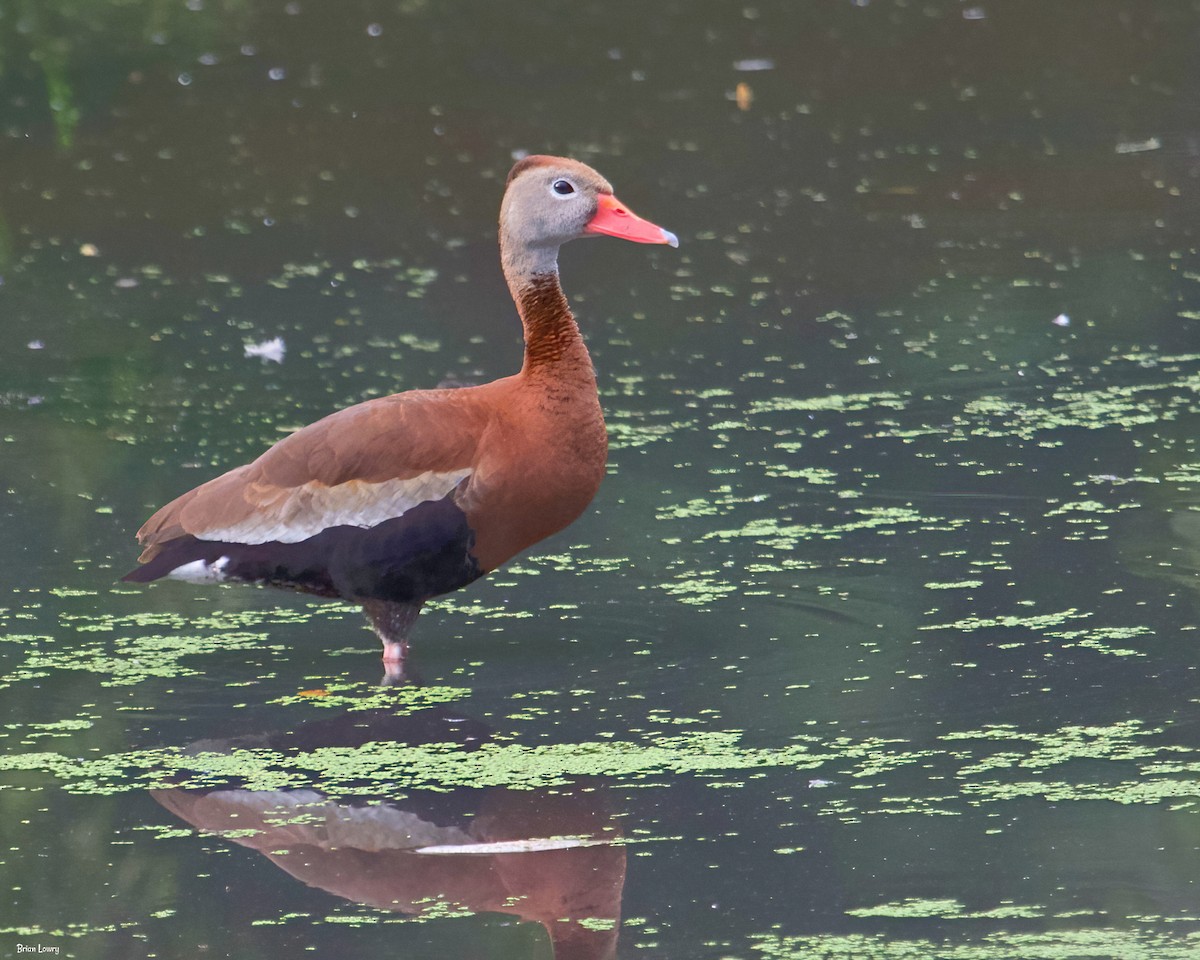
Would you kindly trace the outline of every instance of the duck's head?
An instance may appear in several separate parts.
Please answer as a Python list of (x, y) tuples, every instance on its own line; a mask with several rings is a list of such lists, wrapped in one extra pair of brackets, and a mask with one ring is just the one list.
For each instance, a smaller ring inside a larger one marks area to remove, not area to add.
[(500, 225), (501, 242), (507, 255), (527, 259), (520, 254), (526, 250), (531, 261), (545, 263), (545, 252), (551, 252), (554, 259), (560, 246), (569, 240), (591, 235), (608, 235), (643, 243), (678, 245), (676, 235), (634, 214), (614, 196), (611, 184), (590, 166), (567, 158), (533, 154), (519, 161), (510, 172), (501, 208)]

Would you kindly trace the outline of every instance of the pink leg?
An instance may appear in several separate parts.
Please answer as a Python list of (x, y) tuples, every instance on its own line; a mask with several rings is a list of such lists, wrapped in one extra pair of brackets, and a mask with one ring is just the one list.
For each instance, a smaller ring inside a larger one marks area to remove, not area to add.
[(400, 684), (407, 680), (406, 661), (409, 646), (407, 642), (395, 642), (383, 640), (383, 656), (382, 660), (385, 674), (383, 680), (384, 685)]
[(409, 648), (408, 636), (420, 610), (421, 604), (405, 604), (379, 600), (368, 600), (363, 603), (364, 612), (383, 645), (383, 662), (388, 680), (403, 679), (405, 663)]

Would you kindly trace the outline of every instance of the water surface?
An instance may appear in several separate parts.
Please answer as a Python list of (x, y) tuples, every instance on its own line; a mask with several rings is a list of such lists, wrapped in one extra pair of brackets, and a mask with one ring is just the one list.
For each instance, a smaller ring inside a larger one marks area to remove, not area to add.
[[(62, 3), (0, 6), (0, 530), (0, 869), (0, 957), (39, 943), (73, 957), (322, 956), (545, 958), (1061, 958), (1194, 956), (1200, 934), (1200, 730), (1196, 706), (1200, 363), (1196, 4), (955, 2), (573, 4), (146, 2)], [(680, 234), (679, 251), (597, 241), (564, 250), (563, 278), (596, 360), (612, 443), (610, 474), (591, 510), (567, 532), (421, 616), (411, 687), (380, 688), (377, 644), (354, 609), (260, 590), (115, 584), (137, 555), (132, 533), (155, 507), (329, 410), (397, 390), (504, 376), (520, 364), (520, 334), (498, 270), (494, 223), (506, 170), (522, 151), (566, 153), (597, 165), (634, 209)], [(283, 363), (245, 356), (246, 344), (283, 339)]]

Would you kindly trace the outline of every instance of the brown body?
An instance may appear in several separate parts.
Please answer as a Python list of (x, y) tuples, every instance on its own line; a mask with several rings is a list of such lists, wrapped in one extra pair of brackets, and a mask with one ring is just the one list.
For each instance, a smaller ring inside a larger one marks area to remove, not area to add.
[(402, 660), (411, 623), (425, 599), (461, 587), (574, 521), (593, 499), (606, 469), (607, 441), (592, 362), (558, 281), (558, 245), (587, 232), (606, 232), (645, 242), (674, 243), (674, 237), (620, 208), (607, 183), (588, 167), (561, 158), (531, 157), (513, 168), (501, 213), (501, 261), (524, 328), (526, 354), (519, 374), (483, 385), (451, 390), (412, 391), (374, 400), (335, 413), (278, 442), (256, 460), (191, 490), (155, 513), (139, 531), (143, 565), (125, 579), (146, 581), (160, 577), (257, 582), (360, 601), (385, 643), (385, 660)]
[[(430, 472), (471, 471), (450, 493), (476, 534), (472, 553), (484, 574), (575, 520), (592, 500), (606, 471), (607, 439), (593, 368), (574, 320), (566, 312), (553, 319), (564, 328), (555, 339), (574, 356), (549, 364), (526, 365), (519, 374), (476, 387), (411, 391), (363, 403), (327, 416), (282, 440), (254, 461), (193, 489), (156, 512), (138, 533), (146, 547), (140, 559), (145, 564), (184, 534), (202, 538), (208, 532), (284, 520), (311, 507), (319, 493), (345, 502), (355, 500), (387, 481), (411, 479)], [(554, 329), (546, 321), (537, 330)]]

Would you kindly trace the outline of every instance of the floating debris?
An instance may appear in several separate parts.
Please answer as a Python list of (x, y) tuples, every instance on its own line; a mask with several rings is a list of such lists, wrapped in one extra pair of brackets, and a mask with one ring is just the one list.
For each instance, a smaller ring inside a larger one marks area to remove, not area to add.
[(1055, 325), (1062, 327), (1069, 327), (1071, 322), (1069, 316), (1064, 313), (1061, 313), (1051, 321)]
[(244, 354), (245, 358), (259, 357), (265, 360), (282, 364), (286, 350), (285, 342), (281, 336), (255, 344), (249, 343), (244, 345)]
[(770, 70), (774, 69), (775, 65), (774, 61), (768, 58), (751, 58), (735, 61), (733, 64), (733, 70), (740, 72), (753, 72)]
[(99, 250), (97, 246), (91, 243), (84, 243), (80, 246), (79, 251), (80, 255), (87, 257), (95, 257), (99, 255)]
[(739, 110), (744, 111), (748, 111), (753, 103), (753, 92), (749, 84), (740, 81), (735, 88), (734, 98)]

